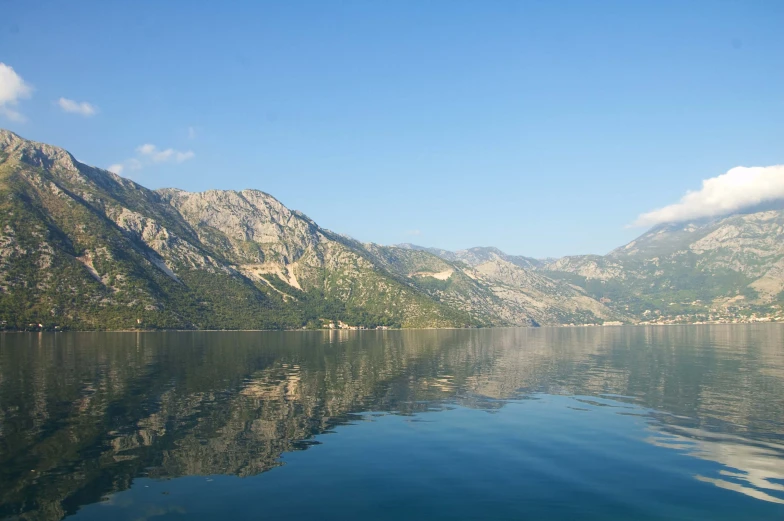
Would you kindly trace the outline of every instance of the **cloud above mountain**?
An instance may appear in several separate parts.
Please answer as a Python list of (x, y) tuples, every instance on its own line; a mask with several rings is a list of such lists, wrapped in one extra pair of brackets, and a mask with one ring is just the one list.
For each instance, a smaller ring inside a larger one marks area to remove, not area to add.
[(154, 144), (146, 143), (136, 147), (136, 157), (130, 158), (123, 162), (110, 165), (107, 169), (108, 170), (119, 175), (124, 171), (135, 171), (154, 164), (169, 163), (182, 163), (193, 158), (195, 154), (192, 150), (182, 151), (171, 148), (161, 149)]
[(97, 112), (97, 108), (93, 105), (87, 102), (78, 102), (76, 101), (62, 97), (56, 102), (63, 111), (70, 113), (74, 113), (86, 117), (94, 116)]
[(0, 61), (0, 115), (12, 121), (23, 122), (27, 119), (22, 114), (15, 109), (21, 99), (30, 98), (33, 88), (27, 83), (15, 72), (13, 68)]
[(121, 175), (125, 167), (124, 165), (120, 163), (110, 165), (107, 169), (107, 170), (118, 175)]
[(630, 226), (643, 226), (648, 227), (663, 223), (684, 221), (729, 214), (750, 207), (784, 198), (784, 164), (764, 167), (736, 167), (721, 175), (704, 180), (699, 190), (687, 192), (677, 203), (642, 214)]
[(172, 148), (161, 150), (155, 145), (151, 144), (144, 144), (136, 148), (138, 153), (151, 159), (155, 163), (160, 163), (172, 161), (179, 163), (183, 162), (194, 157), (194, 152), (190, 150), (186, 151), (179, 151)]

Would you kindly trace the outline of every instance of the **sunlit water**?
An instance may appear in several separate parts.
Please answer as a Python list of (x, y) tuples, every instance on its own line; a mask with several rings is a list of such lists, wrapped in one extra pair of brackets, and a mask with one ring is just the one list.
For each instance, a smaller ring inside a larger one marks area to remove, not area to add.
[(451, 519), (784, 520), (784, 327), (780, 326), (714, 326), (355, 332), (0, 334), (0, 519), (56, 520), (68, 516), (83, 520), (254, 519)]

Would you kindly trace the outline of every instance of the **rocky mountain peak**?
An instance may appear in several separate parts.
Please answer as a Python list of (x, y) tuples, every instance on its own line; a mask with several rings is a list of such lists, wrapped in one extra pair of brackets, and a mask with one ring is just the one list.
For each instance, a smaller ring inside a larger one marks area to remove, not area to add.
[[(237, 262), (243, 264), (276, 258), (285, 264), (296, 260), (310, 247), (319, 242), (318, 228), (312, 221), (289, 209), (271, 195), (259, 190), (247, 189), (239, 191), (225, 190), (211, 190), (195, 193), (174, 189), (163, 189), (157, 191), (161, 198), (177, 211), (197, 232), (203, 240), (220, 247), (224, 253)], [(250, 243), (263, 246), (264, 254)]]
[(10, 158), (20, 161), (35, 167), (46, 169), (59, 169), (71, 172), (78, 172), (78, 161), (67, 151), (58, 147), (25, 139), (8, 130), (0, 129), (0, 150)]

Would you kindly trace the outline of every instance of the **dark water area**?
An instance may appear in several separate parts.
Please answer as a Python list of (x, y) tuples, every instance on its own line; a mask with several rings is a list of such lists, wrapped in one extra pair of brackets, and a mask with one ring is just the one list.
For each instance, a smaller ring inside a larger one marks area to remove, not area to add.
[(394, 331), (88, 333), (0, 334), (0, 519), (49, 520), (307, 519), (784, 520), (784, 325), (703, 326)]

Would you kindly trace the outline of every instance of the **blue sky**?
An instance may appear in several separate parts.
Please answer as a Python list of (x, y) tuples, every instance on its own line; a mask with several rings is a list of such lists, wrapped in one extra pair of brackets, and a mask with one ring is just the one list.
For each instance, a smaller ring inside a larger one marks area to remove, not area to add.
[(645, 228), (627, 228), (639, 215), (677, 202), (689, 190), (736, 167), (784, 164), (784, 1), (643, 2), (521, 1), (253, 2), (73, 2), (5, 1), (0, 26), (0, 60), (31, 88), (0, 111), (0, 125), (28, 138), (63, 146), (84, 162), (103, 167), (122, 163), (124, 174), (151, 188), (174, 186), (189, 190), (259, 188), (332, 230), (383, 244), (410, 242), (452, 249), (491, 244), (511, 253), (538, 256), (605, 252), (639, 235)]

